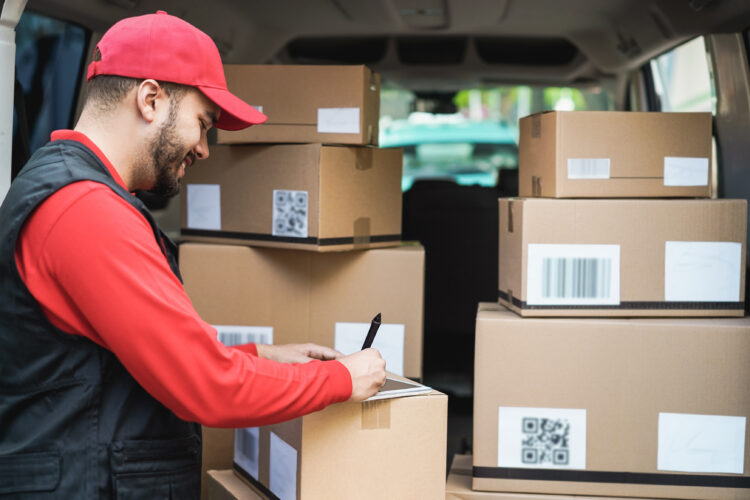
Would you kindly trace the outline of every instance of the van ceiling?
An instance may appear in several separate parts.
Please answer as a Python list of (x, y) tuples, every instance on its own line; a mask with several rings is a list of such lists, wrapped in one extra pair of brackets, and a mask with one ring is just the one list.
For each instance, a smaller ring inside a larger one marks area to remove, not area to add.
[(365, 63), (383, 74), (384, 80), (407, 88), (439, 90), (493, 83), (587, 84), (599, 81), (637, 67), (650, 58), (694, 36), (702, 34), (743, 30), (750, 25), (750, 1), (738, 0), (376, 0), (202, 0), (29, 0), (26, 8), (76, 22), (93, 31), (102, 32), (120, 18), (163, 9), (192, 23), (214, 37), (226, 63)]

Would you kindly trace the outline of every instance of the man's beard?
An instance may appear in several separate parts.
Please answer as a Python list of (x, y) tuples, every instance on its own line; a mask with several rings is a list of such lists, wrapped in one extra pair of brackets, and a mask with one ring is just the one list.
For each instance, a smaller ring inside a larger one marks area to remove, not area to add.
[(170, 198), (178, 194), (180, 190), (180, 183), (178, 175), (182, 161), (188, 153), (179, 140), (176, 131), (176, 104), (171, 100), (168, 120), (161, 128), (158, 135), (150, 144), (149, 151), (153, 168), (156, 176), (154, 186), (150, 191), (163, 197)]

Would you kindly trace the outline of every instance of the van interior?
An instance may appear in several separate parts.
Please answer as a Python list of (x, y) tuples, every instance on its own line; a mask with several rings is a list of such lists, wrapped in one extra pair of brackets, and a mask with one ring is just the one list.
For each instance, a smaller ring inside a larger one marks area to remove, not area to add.
[[(733, 0), (277, 0), (273, 2), (246, 0), (4, 0), (0, 30), (15, 34), (14, 80), (0, 84), (0, 111), (12, 106), (12, 124), (0, 122), (1, 133), (12, 127), (12, 154), (0, 156), (0, 176), (10, 181), (53, 130), (73, 127), (85, 92), (85, 70), (98, 38), (118, 19), (164, 10), (197, 26), (213, 38), (226, 64), (364, 64), (382, 75), (380, 147), (404, 147), (402, 239), (420, 241), (426, 250), (424, 323), (423, 382), (449, 395), (448, 457), (472, 451), (474, 324), (478, 301), (497, 301), (498, 247), (498, 198), (518, 195), (518, 118), (547, 110), (704, 111), (713, 114), (713, 197), (750, 199), (750, 2)], [(168, 233), (179, 239), (180, 202), (140, 193)]]

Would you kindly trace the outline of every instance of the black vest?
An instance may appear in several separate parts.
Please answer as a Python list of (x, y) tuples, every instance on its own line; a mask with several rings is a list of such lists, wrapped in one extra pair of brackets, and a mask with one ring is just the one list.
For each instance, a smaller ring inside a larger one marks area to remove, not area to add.
[(198, 498), (200, 494), (201, 427), (182, 420), (146, 392), (131, 376), (113, 354), (87, 338), (62, 332), (49, 322), (21, 279), (15, 264), (14, 251), (19, 232), (30, 213), (45, 199), (61, 188), (76, 181), (89, 180), (104, 184), (137, 209), (148, 222), (174, 273), (179, 277), (174, 244), (160, 231), (145, 205), (117, 184), (94, 153), (78, 142), (63, 140), (50, 143), (37, 151), (14, 181), (0, 209), (0, 497), (27, 498), (91, 499)]

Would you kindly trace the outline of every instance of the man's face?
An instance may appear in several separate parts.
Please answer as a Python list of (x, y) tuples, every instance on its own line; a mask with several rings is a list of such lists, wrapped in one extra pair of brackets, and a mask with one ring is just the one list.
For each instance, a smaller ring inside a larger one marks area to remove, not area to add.
[(219, 108), (198, 91), (191, 89), (179, 99), (172, 96), (169, 100), (169, 113), (149, 145), (148, 156), (155, 180), (152, 191), (162, 196), (174, 197), (180, 191), (180, 181), (188, 167), (197, 159), (207, 158), (209, 153), (206, 136), (207, 132), (218, 118)]

